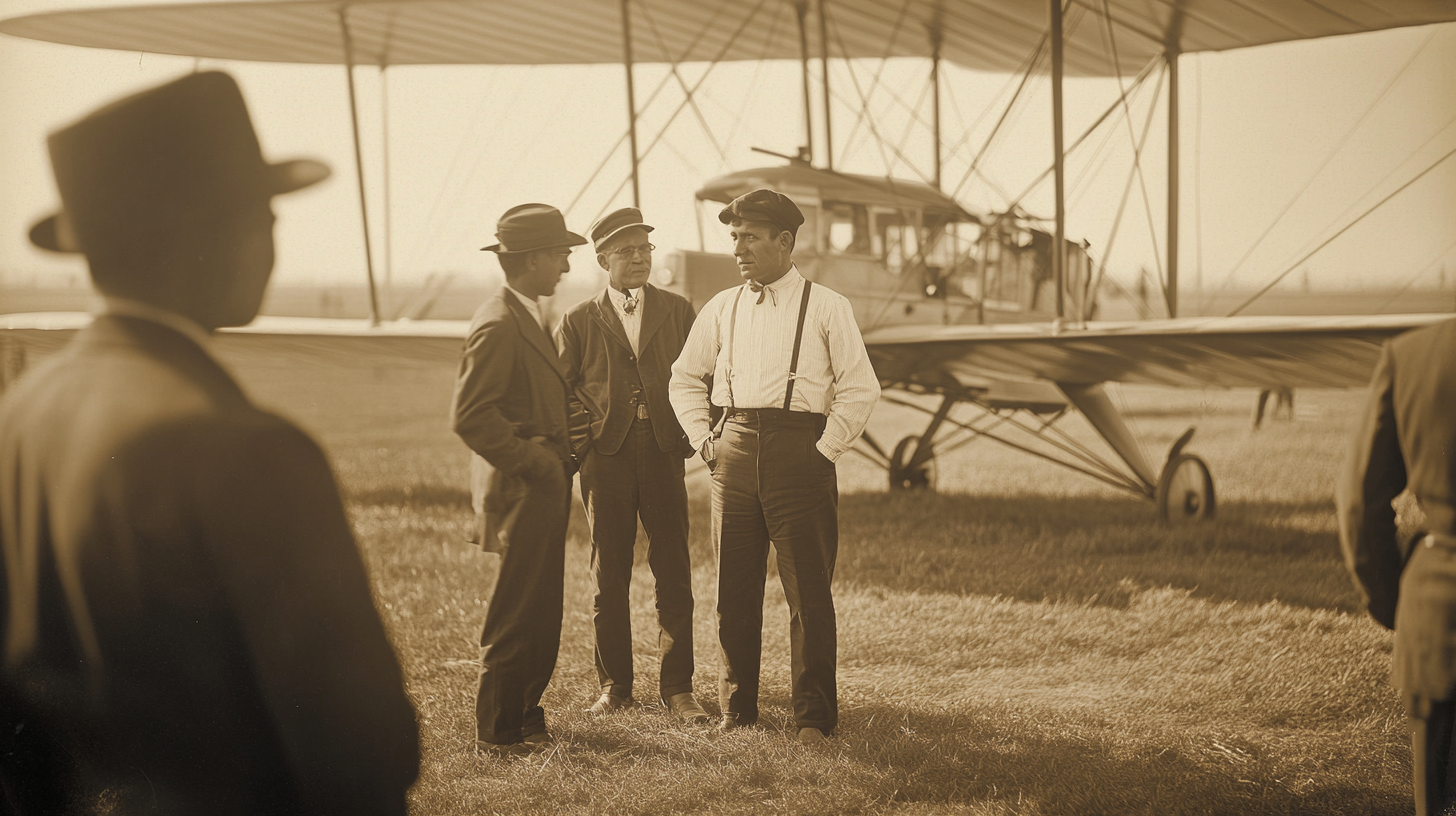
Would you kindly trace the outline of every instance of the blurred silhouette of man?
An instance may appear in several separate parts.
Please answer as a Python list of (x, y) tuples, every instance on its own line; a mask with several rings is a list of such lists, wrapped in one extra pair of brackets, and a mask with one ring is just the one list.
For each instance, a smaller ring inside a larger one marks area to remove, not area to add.
[(688, 300), (650, 285), (653, 247), (640, 210), (630, 206), (608, 213), (589, 230), (600, 266), (609, 273), (609, 286), (597, 297), (579, 303), (565, 314), (556, 335), (567, 377), (573, 449), (581, 463), (581, 488), (592, 536), (594, 655), (601, 694), (590, 710), (599, 716), (635, 707), (629, 592), (639, 516), (648, 538), (648, 562), (654, 577), (661, 663), (658, 695), (670, 715), (681, 721), (706, 724), (710, 717), (693, 695), (693, 594), (688, 542), (689, 523), (684, 460), (695, 453), (674, 416), (667, 392), (672, 367), (691, 329), (695, 313)]
[(568, 231), (561, 212), (545, 204), (524, 204), (506, 211), (497, 222), (497, 243), (481, 249), (497, 253), (506, 284), (482, 304), (473, 319), (463, 351), (453, 401), (453, 429), (473, 452), (471, 478), (476, 524), (471, 538), (484, 549), (501, 554), (498, 577), (488, 605), (481, 641), (483, 652), (476, 707), (476, 750), (503, 758), (532, 752), (552, 743), (540, 702), (557, 662), (563, 614), (565, 541), (570, 507), (570, 482), (576, 466), (568, 437), (566, 377), (537, 299), (552, 295), (563, 274), (568, 273), (571, 247), (587, 243), (585, 238)]
[(253, 405), (208, 349), (212, 329), (246, 324), (255, 318), (274, 263), (272, 197), (321, 181), (329, 168), (307, 159), (270, 165), (262, 157), (240, 91), (225, 73), (198, 73), (114, 103), (51, 135), (48, 146), (63, 209), (31, 230), (32, 242), (50, 250), (83, 252), (107, 308), (62, 351), (35, 369), (0, 404), (0, 612), (5, 653), (0, 685), (0, 769), (7, 806), (18, 813), (402, 814), (419, 765), (417, 725), (328, 464), (317, 444), (290, 423)]
[[(1344, 558), (1373, 618), (1395, 632), (1392, 680), (1405, 702), (1412, 732), (1416, 810), (1420, 815), (1449, 813), (1456, 803), (1456, 790), (1452, 786), (1453, 725), (1456, 721), (1456, 653), (1451, 646), (1456, 634), (1456, 453), (1456, 323), (1455, 319), (1397, 336), (1385, 345), (1375, 371), (1369, 400), (1337, 489), (1338, 518)], [(1425, 516), (1428, 532), (1417, 536), (1403, 547), (1398, 539), (1394, 499), (1409, 487)]]
[[(740, 196), (721, 211), (718, 220), (729, 226), (743, 285), (720, 292), (704, 306), (672, 371), (669, 396), (683, 429), (713, 471), (713, 538), (718, 549), (719, 685), (723, 732), (757, 722), (763, 605), (769, 547), (772, 543), (790, 614), (793, 713), (800, 742), (820, 742), (837, 728), (837, 621), (831, 588), (838, 546), (836, 462), (860, 436), (880, 395), (879, 385), (848, 299), (801, 276), (790, 257), (804, 216), (790, 198), (766, 188)], [(717, 432), (710, 423), (710, 403), (726, 409)]]

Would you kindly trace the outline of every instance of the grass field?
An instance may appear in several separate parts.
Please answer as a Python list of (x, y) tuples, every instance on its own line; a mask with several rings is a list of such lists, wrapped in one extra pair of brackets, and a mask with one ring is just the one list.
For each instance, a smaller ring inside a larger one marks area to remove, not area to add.
[[(419, 814), (895, 813), (900, 814), (1396, 814), (1410, 812), (1410, 755), (1402, 713), (1386, 680), (1391, 638), (1361, 613), (1340, 560), (1330, 502), (1333, 476), (1363, 395), (1356, 392), (1299, 392), (1299, 419), (1249, 431), (1250, 392), (1124, 390), (1120, 397), (1155, 458), (1190, 423), (1200, 427), (1192, 448), (1209, 460), (1219, 489), (1220, 518), (1208, 527), (1170, 531), (1157, 523), (1152, 505), (1002, 449), (974, 445), (941, 461), (941, 494), (885, 494), (882, 473), (851, 457), (840, 468), (842, 537), (835, 591), (840, 615), (841, 736), (820, 747), (799, 746), (790, 739), (787, 614), (776, 577), (770, 577), (765, 629), (764, 727), (726, 735), (673, 724), (654, 706), (602, 721), (583, 713), (597, 692), (591, 657), (588, 550), (578, 506), (568, 542), (565, 630), (558, 669), (544, 702), (558, 745), (552, 752), (508, 763), (472, 755), (476, 644), (497, 562), (467, 546), (466, 454), (445, 423), (453, 371), (449, 363), (333, 365), (251, 353), (239, 342), (223, 349), (256, 399), (295, 418), (318, 436), (333, 457), (420, 720), (425, 761), (411, 801)], [(708, 545), (706, 475), (691, 473), (699, 696), (716, 712), (712, 553)], [(649, 572), (640, 564), (633, 591), (639, 689), (651, 691), (656, 675)], [(871, 426), (891, 441), (910, 429), (903, 414), (886, 408)]]
[[(1200, 427), (1193, 447), (1209, 461), (1219, 488), (1220, 519), (1202, 529), (1168, 530), (1156, 523), (1152, 505), (994, 446), (972, 446), (942, 460), (939, 495), (886, 495), (880, 471), (850, 458), (840, 468), (842, 537), (835, 593), (839, 605), (842, 735), (820, 748), (791, 741), (786, 610), (774, 577), (770, 579), (765, 637), (764, 728), (730, 735), (674, 725), (654, 706), (604, 721), (583, 713), (596, 692), (591, 660), (587, 550), (579, 509), (568, 541), (567, 604), (561, 661), (544, 703), (559, 745), (553, 752), (509, 763), (472, 755), (476, 643), (496, 563), (463, 543), (468, 520), (465, 452), (445, 426), (452, 370), (444, 363), (374, 367), (307, 366), (233, 351), (234, 365), (259, 401), (276, 406), (315, 432), (333, 455), (419, 715), (425, 754), (413, 808), (421, 814), (732, 813), (1076, 814), (1145, 813), (1392, 814), (1410, 812), (1410, 756), (1402, 713), (1386, 679), (1391, 637), (1361, 614), (1339, 558), (1329, 498), (1334, 472), (1362, 397), (1358, 392), (1300, 392), (1298, 420), (1249, 431), (1250, 392), (1124, 390), (1120, 398), (1155, 456), (1190, 423)], [(699, 695), (714, 709), (713, 560), (708, 544), (706, 475), (691, 474)], [(640, 565), (633, 592), (640, 686), (650, 690), (655, 676), (650, 574)], [(884, 409), (872, 426), (891, 441), (910, 427), (903, 411)]]

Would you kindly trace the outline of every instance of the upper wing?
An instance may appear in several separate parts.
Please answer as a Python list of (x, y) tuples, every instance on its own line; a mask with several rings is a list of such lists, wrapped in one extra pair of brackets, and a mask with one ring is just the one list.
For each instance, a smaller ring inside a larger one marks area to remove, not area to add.
[(1187, 387), (1350, 387), (1367, 385), (1383, 341), (1403, 331), (1451, 318), (1442, 314), (1361, 316), (1192, 318), (1096, 324), (1054, 333), (1049, 325), (951, 326), (906, 326), (878, 329), (864, 336), (880, 380), (895, 385), (936, 390), (983, 387), (1003, 379), (1039, 379), (1071, 384), (1112, 382)]
[[(340, 16), (347, 18), (354, 62), (361, 64), (574, 64), (622, 62), (623, 8), (631, 8), (634, 58), (639, 62), (727, 61), (801, 58), (794, 3), (780, 0), (382, 0), (342, 3), (337, 0), (232, 0), (66, 9), (19, 16), (0, 22), (0, 31), (17, 36), (83, 46), (222, 59), (331, 64), (345, 62)], [(1182, 52), (1211, 51), (1456, 20), (1456, 4), (1444, 0), (1067, 0), (1065, 68), (1068, 75), (1107, 76), (1132, 72), (1172, 47)], [(838, 58), (926, 57), (930, 52), (927, 30), (940, 31), (942, 58), (975, 70), (1018, 72), (1042, 43), (1048, 26), (1048, 4), (1043, 0), (820, 0), (805, 5), (813, 50)], [(820, 29), (827, 33), (828, 49), (818, 42)], [(1116, 43), (1117, 63), (1107, 44)]]

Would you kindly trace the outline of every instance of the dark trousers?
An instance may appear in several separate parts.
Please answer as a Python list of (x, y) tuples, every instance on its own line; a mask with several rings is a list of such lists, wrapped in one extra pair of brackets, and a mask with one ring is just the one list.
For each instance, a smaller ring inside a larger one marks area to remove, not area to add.
[(1434, 701), (1416, 707), (1428, 709), (1423, 716), (1411, 716), (1410, 721), (1414, 759), (1415, 804), (1417, 816), (1434, 816), (1451, 813), (1456, 805), (1456, 793), (1450, 782), (1456, 779), (1456, 768), (1452, 768), (1456, 753), (1452, 748), (1453, 736), (1456, 736), (1456, 701)]
[(509, 545), (501, 561), (499, 575), (487, 611), (482, 637), (482, 668), (476, 706), (477, 739), (507, 745), (546, 729), (544, 712), (539, 703), (554, 671), (559, 649), (563, 613), (564, 553), (570, 502), (569, 482), (563, 468), (530, 483), (523, 504), (509, 536)]
[(595, 632), (595, 664), (601, 688), (617, 695), (631, 696), (634, 682), (629, 593), (639, 515), (648, 540), (648, 562), (655, 580), (661, 666), (659, 690), (663, 698), (692, 690), (693, 660), (693, 601), (688, 543), (689, 526), (684, 460), (679, 452), (666, 453), (660, 450), (650, 420), (636, 420), (619, 450), (610, 456), (591, 450), (581, 468), (581, 490), (592, 537), (593, 617)]
[(826, 421), (822, 415), (764, 409), (747, 418), (735, 414), (726, 424), (716, 447), (717, 462), (713, 475), (713, 530), (719, 559), (718, 616), (721, 657), (719, 687), (721, 709), (745, 724), (757, 721), (765, 580), (769, 546), (772, 541), (790, 614), (793, 707), (796, 726), (832, 730), (837, 724), (836, 660), (837, 628), (831, 585), (838, 548), (836, 467), (815, 448)]

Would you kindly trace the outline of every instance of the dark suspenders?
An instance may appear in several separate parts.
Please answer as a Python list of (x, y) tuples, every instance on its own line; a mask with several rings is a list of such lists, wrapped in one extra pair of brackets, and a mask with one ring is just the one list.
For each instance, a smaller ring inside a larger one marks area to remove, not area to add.
[(786, 392), (782, 410), (789, 411), (795, 384), (798, 361), (812, 282), (805, 277), (798, 317)]
[[(789, 411), (797, 374), (797, 370), (812, 281), (804, 277), (804, 282), (797, 322), (783, 410)], [(741, 289), (735, 295), (729, 322), (728, 355), (726, 371), (729, 404), (714, 432), (714, 439), (721, 434), (722, 426), (735, 406), (732, 388), (732, 382), (736, 318)]]

